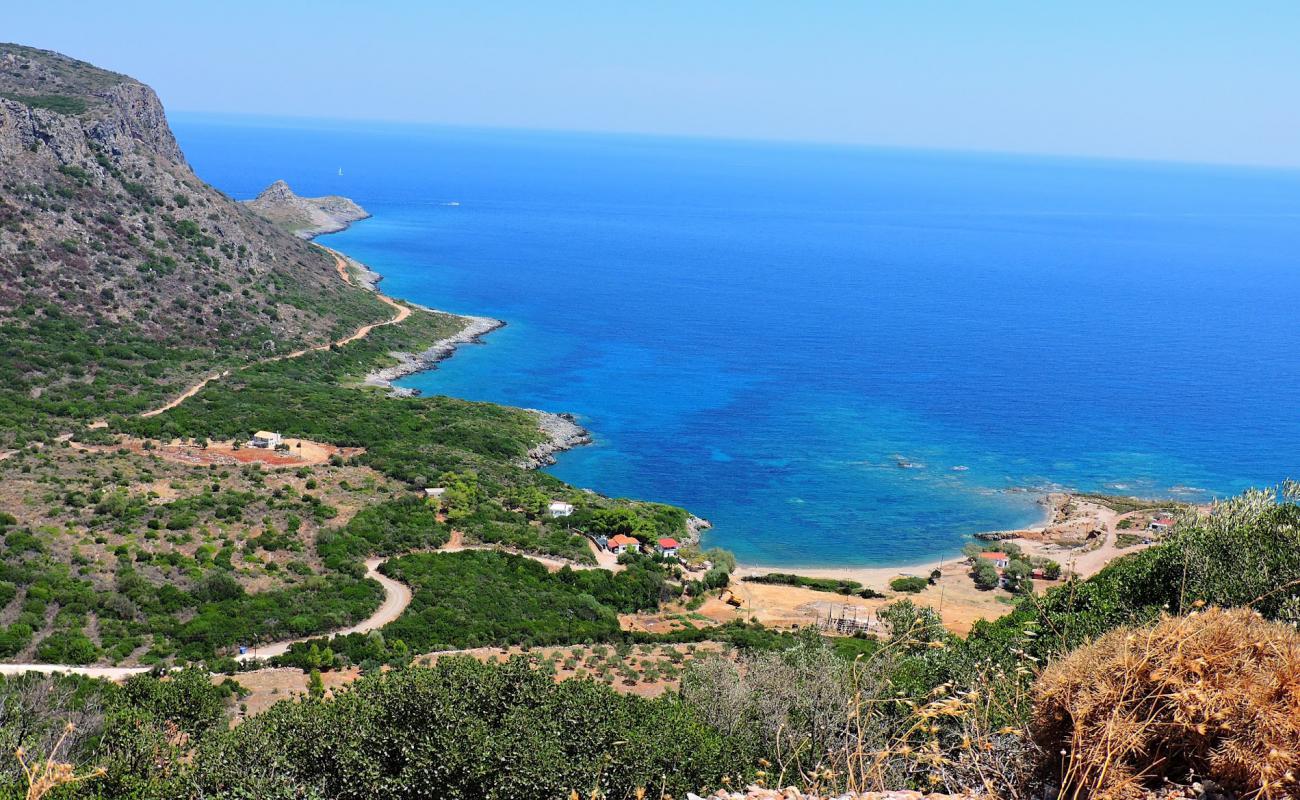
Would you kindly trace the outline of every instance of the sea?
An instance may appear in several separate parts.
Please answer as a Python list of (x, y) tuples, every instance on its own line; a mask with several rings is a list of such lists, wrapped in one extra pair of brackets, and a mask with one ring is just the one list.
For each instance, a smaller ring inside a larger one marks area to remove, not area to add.
[(374, 216), (324, 240), (382, 273), (386, 293), (436, 308), (503, 319), (509, 325), (432, 370), (400, 382), (423, 392), (575, 414), (594, 433), (595, 444), (563, 454), (549, 472), (579, 488), (682, 505), (714, 523), (702, 542), (733, 550), (742, 563), (778, 567), (912, 564), (953, 553), (975, 532), (1021, 527), (1041, 521), (1043, 492), (1065, 489), (1206, 501), (1300, 475), (1300, 175), (1295, 170), (742, 141), (191, 115), (174, 115), (177, 137), (199, 176), (235, 198), (247, 199), (278, 178), (303, 195), (345, 194)]

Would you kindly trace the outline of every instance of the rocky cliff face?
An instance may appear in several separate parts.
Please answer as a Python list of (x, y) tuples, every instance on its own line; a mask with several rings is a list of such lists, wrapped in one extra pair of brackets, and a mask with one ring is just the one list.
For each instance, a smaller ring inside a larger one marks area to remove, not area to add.
[[(0, 96), (13, 124), (18, 143), (30, 148), (33, 142), (39, 141), (56, 148), (71, 143), (79, 145), (81, 139), (118, 158), (131, 154), (151, 153), (178, 165), (184, 164), (183, 155), (167, 123), (161, 102), (151, 88), (127, 77), (103, 70), (56, 53), (0, 43)], [(75, 159), (77, 153), (56, 150), (56, 154)], [(69, 135), (79, 131), (83, 136)]]
[[(322, 342), (361, 323), (384, 318), (387, 312), (371, 295), (339, 282), (332, 257), (290, 235), (203, 183), (187, 166), (154, 91), (137, 81), (52, 52), (0, 43), (0, 344), (9, 349), (0, 367), (0, 394), (20, 395), (40, 404), (106, 400), (167, 386), (216, 364), (237, 364), (269, 353)], [(6, 404), (0, 396), (0, 428), (6, 422)]]
[(284, 180), (277, 180), (246, 204), (257, 213), (288, 232), (307, 240), (318, 235), (340, 231), (348, 227), (352, 222), (367, 218), (371, 215), (349, 198), (334, 195), (311, 198), (297, 195)]

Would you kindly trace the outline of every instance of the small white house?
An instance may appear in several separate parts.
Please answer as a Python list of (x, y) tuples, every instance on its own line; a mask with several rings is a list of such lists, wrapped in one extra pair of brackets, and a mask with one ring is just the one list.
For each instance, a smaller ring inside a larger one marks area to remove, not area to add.
[(434, 487), (432, 488), (425, 488), (424, 492), (426, 499), (436, 502), (441, 503), (445, 497), (447, 490), (445, 487)]
[(658, 539), (656, 546), (656, 551), (661, 555), (665, 557), (677, 557), (679, 544), (675, 539), (668, 537)]
[(990, 562), (998, 569), (1005, 569), (1009, 567), (1010, 562), (1010, 558), (1006, 553), (1000, 552), (984, 552), (980, 553), (980, 558)]
[(607, 539), (607, 546), (610, 552), (619, 555), (628, 552), (638, 552), (640, 544), (636, 538), (622, 534), (618, 534)]
[(1148, 528), (1149, 530), (1163, 533), (1173, 528), (1175, 524), (1175, 520), (1169, 517), (1159, 517), (1150, 521)]
[(574, 513), (575, 509), (574, 505), (566, 502), (558, 501), (552, 501), (548, 507), (548, 512), (550, 516), (556, 518), (569, 517)]
[(282, 437), (279, 433), (267, 431), (259, 431), (254, 433), (250, 442), (251, 446), (260, 448), (273, 449), (284, 443)]

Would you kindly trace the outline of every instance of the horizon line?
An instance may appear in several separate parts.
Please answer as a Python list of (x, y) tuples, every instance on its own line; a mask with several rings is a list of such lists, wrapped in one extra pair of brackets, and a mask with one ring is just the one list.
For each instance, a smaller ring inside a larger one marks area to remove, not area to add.
[(920, 152), (947, 154), (1129, 163), (1159, 166), (1178, 166), (1300, 173), (1300, 163), (1288, 163), (1192, 160), (1172, 157), (1033, 151), (986, 148), (963, 148), (954, 146), (887, 144), (831, 139), (810, 139), (714, 134), (651, 132), (616, 129), (590, 129), (459, 122), (362, 117), (336, 117), (323, 115), (271, 114), (255, 112), (190, 109), (167, 109), (166, 115), (223, 117), (294, 123), (370, 124), (495, 132), (534, 133), (700, 141), (724, 143), (786, 145), (883, 151)]

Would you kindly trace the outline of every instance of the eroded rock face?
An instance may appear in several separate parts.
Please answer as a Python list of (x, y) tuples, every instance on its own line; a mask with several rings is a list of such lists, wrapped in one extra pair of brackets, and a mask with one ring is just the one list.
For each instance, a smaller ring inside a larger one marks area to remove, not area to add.
[(111, 88), (105, 95), (107, 113), (87, 130), (88, 139), (99, 143), (112, 153), (119, 155), (137, 148), (142, 148), (176, 165), (185, 165), (185, 159), (167, 122), (162, 104), (152, 89), (140, 83), (126, 82)]
[(264, 190), (254, 199), (247, 202), (248, 206), (261, 216), (302, 239), (346, 229), (352, 222), (367, 218), (371, 215), (349, 198), (335, 195), (316, 197), (303, 197), (296, 194), (284, 180), (277, 180)]

